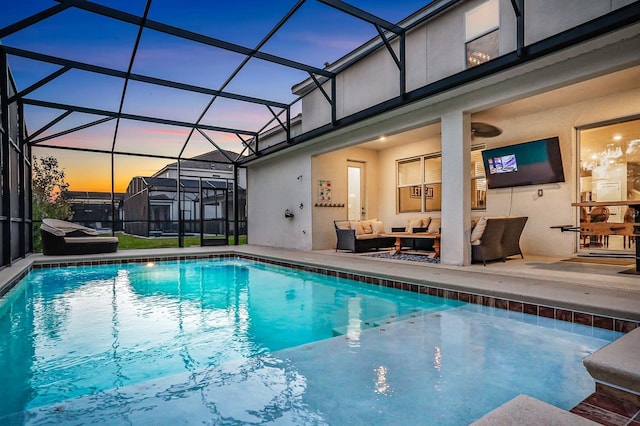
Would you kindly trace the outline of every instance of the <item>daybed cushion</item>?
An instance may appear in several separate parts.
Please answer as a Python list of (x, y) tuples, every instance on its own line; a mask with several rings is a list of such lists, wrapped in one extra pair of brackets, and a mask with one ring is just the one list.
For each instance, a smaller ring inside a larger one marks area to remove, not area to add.
[(69, 222), (55, 219), (44, 219), (41, 225), (41, 229), (51, 234), (59, 237), (70, 236), (78, 237), (91, 236), (96, 236), (98, 235), (96, 230)]
[(99, 237), (96, 230), (69, 222), (53, 219), (44, 219), (41, 225), (42, 245), (44, 255), (68, 255), (87, 254), (108, 253), (117, 251), (118, 243), (118, 237)]
[(96, 243), (100, 244), (117, 243), (119, 239), (116, 237), (64, 237), (64, 242), (67, 244), (92, 244)]

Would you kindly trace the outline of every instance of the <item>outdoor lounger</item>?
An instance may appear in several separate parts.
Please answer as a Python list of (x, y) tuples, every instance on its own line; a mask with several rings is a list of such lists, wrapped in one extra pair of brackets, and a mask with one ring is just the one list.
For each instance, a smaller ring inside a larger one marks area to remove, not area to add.
[(118, 237), (100, 237), (96, 230), (69, 222), (55, 219), (43, 219), (40, 229), (41, 229), (43, 253), (45, 255), (69, 255), (105, 253), (116, 252), (118, 245)]

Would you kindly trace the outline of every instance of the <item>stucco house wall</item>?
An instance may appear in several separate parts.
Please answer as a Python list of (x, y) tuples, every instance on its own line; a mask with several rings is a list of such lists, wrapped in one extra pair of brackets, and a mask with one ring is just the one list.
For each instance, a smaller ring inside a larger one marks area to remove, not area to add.
[(565, 0), (561, 1), (549, 0), (538, 0), (534, 1), (525, 1), (525, 43), (528, 44), (539, 41), (545, 38), (586, 22), (633, 2), (629, 0), (595, 1), (575, 0)]
[[(313, 212), (313, 249), (324, 249), (335, 248), (336, 238), (333, 221), (347, 219), (347, 204), (348, 200), (347, 181), (347, 166), (349, 161), (364, 163), (367, 192), (363, 201), (367, 219), (379, 218), (379, 210), (381, 203), (379, 195), (380, 169), (377, 151), (357, 147), (353, 147), (329, 153), (314, 156), (312, 160), (312, 195), (314, 207)], [(314, 205), (318, 202), (318, 180), (330, 180), (332, 185), (332, 196), (329, 204), (343, 204), (343, 207), (318, 207)]]
[[(286, 153), (278, 157), (278, 161), (261, 162), (251, 165), (247, 172), (249, 193), (248, 202), (248, 243), (253, 244), (304, 250), (312, 250), (311, 232), (312, 228), (311, 183), (311, 153), (307, 150), (300, 150)], [(286, 218), (284, 213), (287, 209), (295, 215), (291, 218)]]
[[(569, 256), (576, 251), (576, 235), (549, 228), (553, 225), (576, 222), (576, 209), (571, 207), (577, 196), (577, 144), (575, 127), (638, 114), (637, 91), (617, 92), (614, 87), (599, 88), (597, 92), (580, 94), (579, 100), (561, 96), (563, 91), (554, 92), (553, 108), (541, 110), (523, 108), (515, 116), (510, 107), (518, 103), (572, 84), (632, 67), (640, 63), (640, 26), (636, 25), (569, 49), (414, 103), (310, 142), (302, 149), (252, 164), (261, 179), (249, 179), (250, 202), (255, 203), (255, 197), (264, 197), (270, 185), (281, 185), (282, 201), (298, 199), (316, 200), (313, 181), (331, 178), (334, 195), (343, 193), (346, 182), (346, 161), (351, 152), (343, 149), (378, 137), (440, 122), (443, 117), (460, 117), (464, 119), (447, 120), (448, 126), (464, 126), (465, 120), (488, 122), (503, 129), (502, 135), (493, 139), (473, 140), (473, 144), (484, 142), (488, 148), (556, 136), (560, 137), (566, 183), (542, 185), (544, 196), (537, 197), (538, 186), (488, 190), (486, 211), (469, 212), (466, 217), (454, 213), (455, 218), (448, 232), (464, 225), (467, 216), (525, 215), (530, 217), (521, 242), (525, 253), (561, 256)], [(465, 2), (410, 33), (407, 42), (408, 83), (411, 88), (449, 76), (464, 69), (464, 36), (459, 24), (464, 21), (464, 13), (482, 1)], [(379, 201), (374, 215), (391, 225), (403, 225), (405, 220), (396, 211), (396, 178), (395, 163), (398, 159), (440, 151), (445, 144), (460, 144), (458, 129), (449, 127), (441, 131), (448, 139), (435, 138), (389, 150), (369, 152), (365, 155), (378, 164), (376, 179), (368, 188), (375, 190)], [(251, 242), (286, 247), (329, 249), (335, 244), (332, 220), (341, 216), (339, 210), (306, 211), (294, 227), (276, 222), (276, 227), (252, 227), (252, 212), (261, 217), (265, 212), (249, 208)], [(528, 41), (543, 38), (621, 6), (624, 2), (583, 1), (560, 6), (555, 2), (540, 10), (533, 8), (526, 11)], [(382, 47), (361, 63), (346, 70), (341, 82), (349, 82), (349, 94), (379, 90), (385, 96), (394, 96), (390, 89), (398, 86), (397, 74), (390, 73), (388, 52)], [(317, 90), (303, 99), (303, 132), (329, 122), (330, 110), (325, 98)], [(510, 0), (501, 0), (500, 52), (505, 53), (515, 49), (515, 23)], [(360, 93), (337, 111), (341, 114), (375, 105), (381, 94)], [(443, 167), (443, 192), (446, 181), (455, 182), (466, 166), (465, 157)], [(299, 187), (291, 183), (289, 175), (297, 175), (300, 169), (313, 180)], [(297, 245), (286, 239), (284, 230), (290, 230), (299, 237), (303, 230), (307, 231)], [(363, 68), (384, 70), (379, 75)], [(560, 15), (572, 14), (570, 21)], [(313, 229), (313, 238), (309, 239), (309, 229)], [(447, 250), (446, 242), (443, 238), (443, 250)], [(338, 97), (345, 95), (338, 89)]]
[[(406, 44), (407, 59), (406, 72), (407, 90), (412, 90), (465, 70), (465, 14), (486, 0), (472, 0), (460, 4), (422, 25), (408, 32)], [(337, 98), (337, 119), (344, 117), (399, 95), (399, 71), (386, 48), (381, 47), (336, 77)], [(533, 43), (595, 18), (632, 2), (628, 0), (621, 0), (612, 2), (576, 0), (557, 2), (553, 0), (525, 1), (525, 44)], [(302, 124), (302, 131), (308, 131), (329, 123), (331, 119), (330, 105), (319, 90), (315, 90), (304, 98), (302, 110), (305, 118)], [(516, 25), (515, 14), (510, 0), (500, 0), (499, 53), (505, 54), (516, 49)], [(331, 87), (328, 82), (322, 85), (326, 93), (331, 93)], [(311, 87), (310, 83), (298, 88), (300, 93)], [(391, 43), (397, 55), (398, 43), (396, 39)]]

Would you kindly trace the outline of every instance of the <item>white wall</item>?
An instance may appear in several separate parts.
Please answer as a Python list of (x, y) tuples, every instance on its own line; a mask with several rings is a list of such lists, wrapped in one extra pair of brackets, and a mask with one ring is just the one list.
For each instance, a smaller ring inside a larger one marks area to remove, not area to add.
[(612, 11), (612, 1), (594, 0), (565, 0), (561, 1), (553, 0), (536, 0), (534, 1), (525, 1), (525, 43), (528, 44), (539, 41), (550, 36), (598, 17)]
[(337, 204), (344, 204), (344, 207), (313, 207), (313, 249), (324, 249), (335, 248), (336, 238), (333, 221), (347, 219), (347, 161), (358, 161), (365, 165), (366, 193), (364, 203), (368, 219), (379, 218), (380, 206), (384, 204), (381, 200), (379, 193), (379, 173), (382, 169), (378, 162), (378, 152), (373, 150), (354, 147), (314, 157), (312, 163), (312, 199), (314, 206), (318, 201), (318, 180), (330, 180), (332, 185), (332, 198), (330, 203)]
[[(570, 256), (576, 249), (576, 233), (562, 233), (555, 229), (550, 229), (551, 225), (577, 224), (578, 208), (571, 208), (569, 204), (577, 199), (578, 181), (576, 127), (638, 114), (638, 99), (640, 99), (640, 89), (636, 89), (559, 107), (501, 121), (498, 115), (488, 111), (475, 117), (483, 120), (488, 119), (493, 124), (503, 129), (503, 133), (498, 137), (484, 140), (489, 148), (501, 146), (559, 135), (566, 183), (562, 183), (488, 190), (486, 215), (491, 216), (508, 215), (529, 216), (521, 241), (522, 248), (525, 253), (554, 256)], [(537, 189), (543, 189), (543, 197), (537, 197)]]
[(338, 103), (337, 114), (339, 118), (350, 115), (394, 97), (400, 94), (400, 85), (399, 70), (387, 49), (383, 48), (350, 67), (348, 71), (337, 75), (337, 99)]
[[(261, 134), (258, 145), (261, 150), (266, 148), (286, 141), (286, 134), (280, 125), (276, 121), (276, 125), (272, 128), (265, 132), (265, 134)], [(292, 137), (301, 133), (302, 127), (302, 123), (299, 117), (291, 117), (291, 124), (290, 133)], [(279, 118), (284, 124), (285, 120), (284, 115)]]
[[(248, 202), (248, 243), (253, 244), (287, 248), (305, 250), (311, 250), (311, 216), (312, 212), (311, 197), (311, 157), (308, 150), (302, 150), (277, 157), (279, 161), (264, 162), (251, 165), (247, 172), (249, 193)], [(294, 213), (294, 218), (285, 218), (284, 213), (287, 208)]]

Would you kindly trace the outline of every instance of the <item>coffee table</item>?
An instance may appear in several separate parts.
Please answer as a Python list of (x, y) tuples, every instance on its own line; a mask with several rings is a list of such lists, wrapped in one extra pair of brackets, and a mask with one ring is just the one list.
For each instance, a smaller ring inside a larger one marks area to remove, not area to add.
[(440, 240), (441, 236), (440, 233), (431, 233), (423, 232), (419, 233), (403, 232), (393, 232), (391, 233), (383, 234), (383, 236), (388, 237), (393, 237), (396, 239), (395, 241), (393, 254), (400, 254), (402, 250), (402, 238), (425, 239), (433, 239), (434, 243), (433, 245), (435, 253), (435, 257), (438, 258), (440, 257)]

